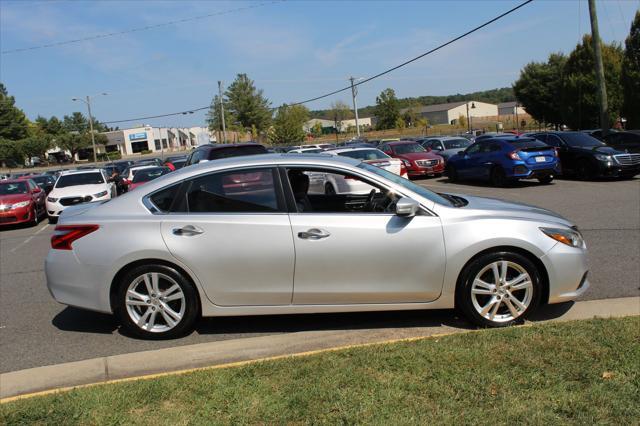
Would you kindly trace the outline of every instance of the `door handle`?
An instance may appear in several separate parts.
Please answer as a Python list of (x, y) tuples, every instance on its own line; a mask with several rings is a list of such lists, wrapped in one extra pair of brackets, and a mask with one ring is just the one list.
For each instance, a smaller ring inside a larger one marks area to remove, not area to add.
[(320, 229), (314, 228), (304, 232), (299, 232), (298, 235), (299, 238), (304, 239), (317, 240), (329, 237), (331, 234), (328, 232)]
[(181, 228), (174, 228), (172, 231), (174, 235), (181, 236), (192, 236), (199, 235), (204, 233), (204, 230), (192, 225), (187, 225)]

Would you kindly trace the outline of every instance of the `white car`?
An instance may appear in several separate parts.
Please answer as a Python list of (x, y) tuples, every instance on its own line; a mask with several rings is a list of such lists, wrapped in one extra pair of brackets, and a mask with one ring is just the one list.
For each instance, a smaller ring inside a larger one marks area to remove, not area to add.
[(55, 223), (61, 214), (67, 207), (83, 203), (108, 200), (116, 196), (116, 189), (114, 184), (109, 181), (103, 170), (99, 169), (84, 169), (72, 171), (63, 172), (57, 180), (52, 190), (48, 195), (46, 201), (46, 208), (50, 223)]
[(139, 166), (131, 166), (125, 169), (121, 175), (122, 178), (126, 180), (130, 183), (133, 179), (135, 175), (136, 172), (140, 170), (145, 169), (156, 167), (159, 167), (156, 165), (141, 165)]
[(305, 144), (299, 147), (303, 149), (310, 148), (319, 148), (323, 150), (331, 149), (335, 148), (335, 145), (333, 144), (326, 143), (323, 143), (319, 144)]
[[(359, 180), (351, 179), (343, 175), (339, 174), (309, 173), (310, 183), (309, 193), (332, 195), (337, 194), (368, 194), (373, 188)], [(376, 166), (403, 177), (407, 177), (407, 171), (400, 159), (393, 158), (381, 151), (375, 148), (359, 147), (361, 148), (342, 148), (325, 151), (326, 153), (337, 156), (348, 157), (360, 160), (366, 163)]]
[(287, 152), (290, 153), (305, 153), (307, 154), (320, 153), (324, 152), (324, 149), (320, 148), (310, 147), (306, 147), (308, 148), (303, 148), (293, 149)]

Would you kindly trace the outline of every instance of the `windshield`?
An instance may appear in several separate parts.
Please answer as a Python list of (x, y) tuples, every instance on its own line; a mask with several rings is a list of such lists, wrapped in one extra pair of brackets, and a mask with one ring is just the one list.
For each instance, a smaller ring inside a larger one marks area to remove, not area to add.
[(462, 149), (466, 148), (472, 144), (469, 140), (462, 138), (458, 139), (446, 140), (443, 142), (445, 149)]
[(365, 161), (371, 160), (386, 159), (390, 158), (389, 156), (380, 151), (376, 149), (372, 149), (368, 150), (360, 150), (348, 151), (337, 154), (340, 156), (344, 156)]
[(420, 152), (424, 152), (426, 151), (424, 147), (417, 143), (406, 143), (408, 144), (404, 144), (392, 145), (393, 152), (397, 154), (403, 154)]
[(151, 169), (147, 169), (139, 170), (135, 175), (133, 179), (133, 183), (137, 183), (150, 181), (167, 173), (170, 169), (162, 167), (164, 168)]
[(15, 182), (11, 183), (0, 183), (0, 195), (7, 195), (24, 194), (28, 193), (28, 188), (25, 182)]
[(361, 168), (380, 176), (409, 190), (433, 202), (447, 206), (454, 206), (451, 202), (445, 198), (421, 186), (414, 183), (407, 179), (403, 178), (396, 174), (387, 171), (387, 170), (365, 163), (360, 163), (357, 167)]
[(65, 175), (61, 176), (58, 180), (55, 187), (58, 188), (62, 188), (71, 186), (86, 185), (92, 185), (105, 183), (101, 173), (93, 172), (95, 173), (84, 173)]
[(570, 133), (562, 133), (560, 136), (569, 146), (574, 147), (597, 147), (606, 146), (606, 144), (591, 136), (583, 133), (577, 132), (572, 132)]

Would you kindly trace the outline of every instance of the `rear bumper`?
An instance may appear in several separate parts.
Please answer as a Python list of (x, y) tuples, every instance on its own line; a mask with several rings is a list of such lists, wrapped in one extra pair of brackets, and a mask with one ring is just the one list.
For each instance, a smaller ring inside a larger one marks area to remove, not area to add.
[(524, 163), (515, 165), (508, 171), (507, 176), (511, 178), (520, 179), (532, 179), (558, 175), (561, 174), (561, 169), (560, 164), (556, 162), (555, 164), (547, 164), (536, 166), (529, 165)]

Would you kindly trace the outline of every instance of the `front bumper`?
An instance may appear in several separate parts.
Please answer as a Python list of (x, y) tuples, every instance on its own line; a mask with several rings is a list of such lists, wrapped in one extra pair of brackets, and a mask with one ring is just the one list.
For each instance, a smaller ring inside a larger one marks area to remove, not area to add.
[(0, 211), (0, 226), (4, 225), (8, 225), (24, 223), (33, 220), (32, 211), (31, 205), (27, 206), (10, 210), (6, 210)]
[(411, 167), (407, 167), (407, 174), (410, 176), (432, 176), (438, 174), (442, 174), (444, 171), (445, 165), (444, 167), (444, 162), (440, 162), (432, 167), (427, 167), (419, 166), (415, 164), (412, 164)]
[(621, 165), (615, 162), (599, 162), (598, 172), (598, 176), (603, 177), (619, 178), (628, 177), (633, 177), (640, 174), (640, 165)]
[(561, 243), (557, 243), (550, 251), (540, 258), (545, 266), (549, 280), (549, 298), (548, 302), (551, 304), (575, 300), (587, 291), (590, 285), (588, 278), (587, 250), (570, 247)]

